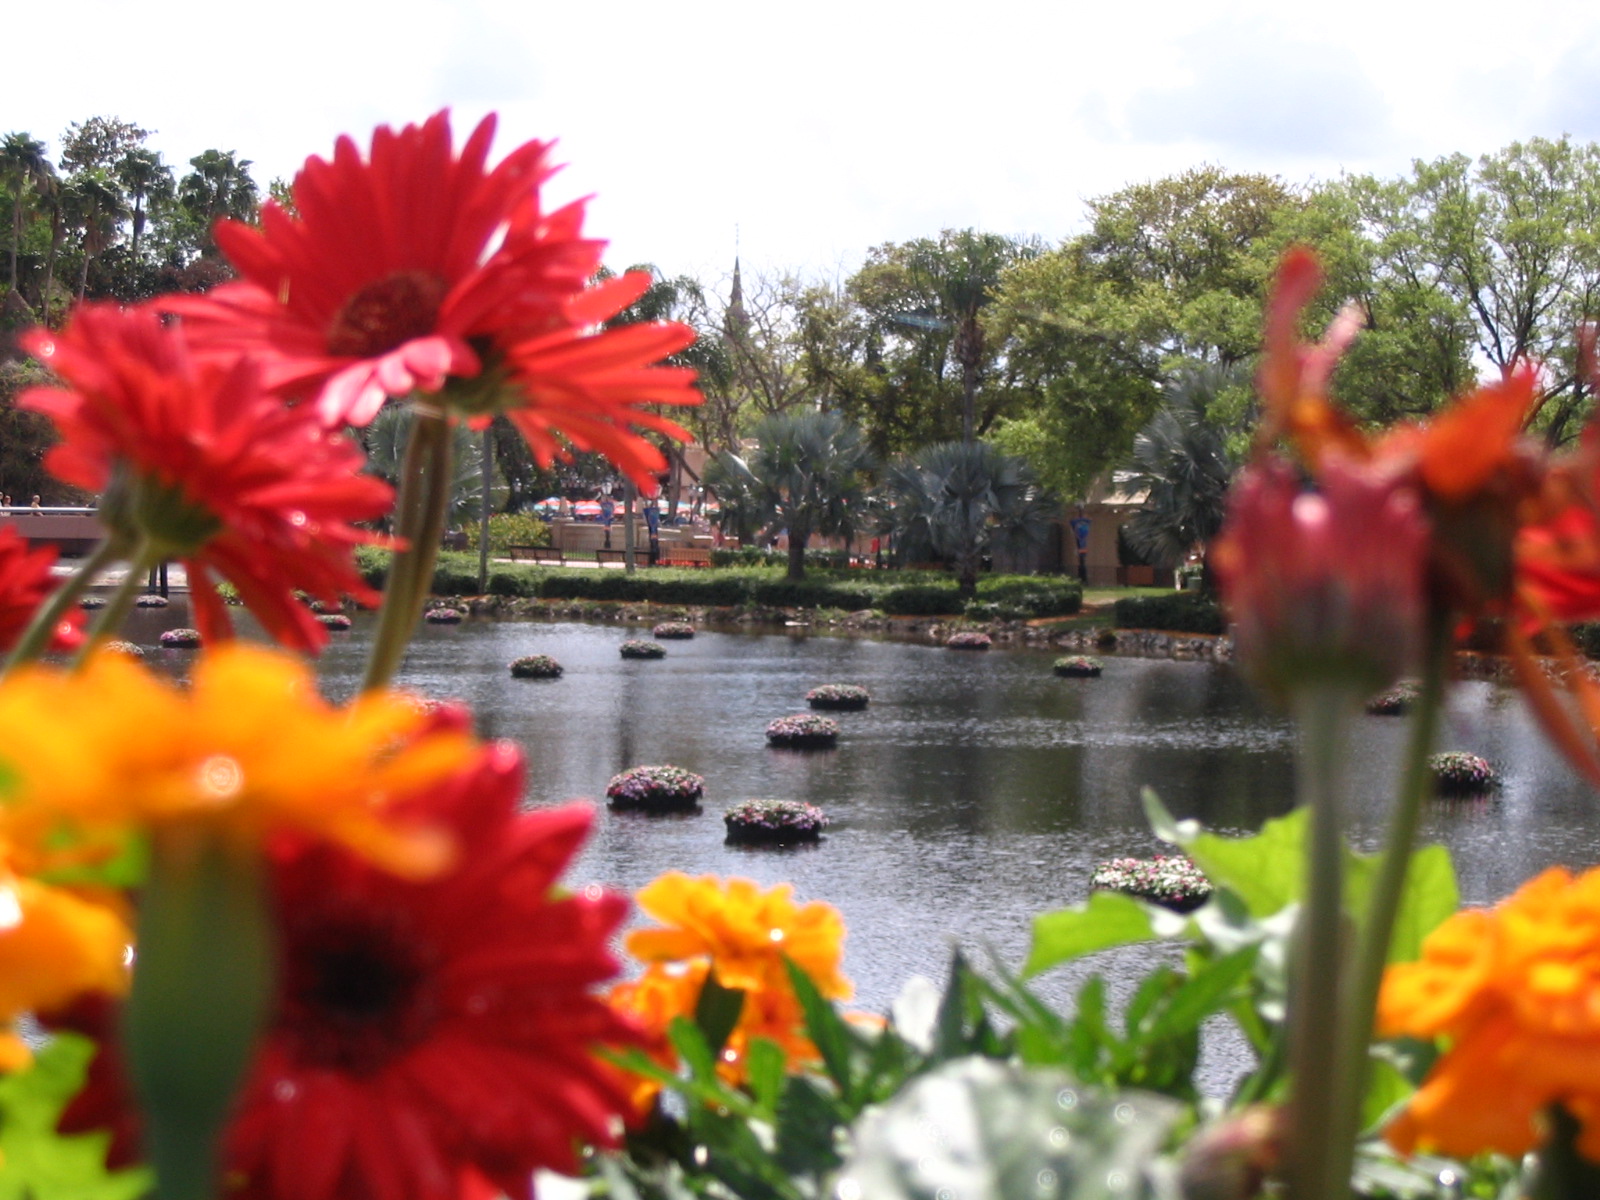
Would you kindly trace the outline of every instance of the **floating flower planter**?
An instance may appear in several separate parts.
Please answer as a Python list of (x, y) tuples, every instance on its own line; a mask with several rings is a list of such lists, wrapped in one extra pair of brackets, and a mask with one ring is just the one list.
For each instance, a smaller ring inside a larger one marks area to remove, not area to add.
[(624, 771), (611, 779), (605, 792), (612, 809), (664, 813), (669, 812), (697, 811), (703, 793), (704, 781), (702, 777), (677, 766), (667, 765), (643, 765)]
[(332, 631), (349, 631), (352, 626), (351, 618), (341, 613), (318, 613), (315, 618), (321, 625)]
[(169, 604), (169, 598), (157, 594), (142, 594), (135, 601), (136, 606), (142, 608), (166, 608)]
[(190, 628), (178, 628), (163, 632), (158, 639), (162, 647), (173, 648), (192, 649), (201, 647), (202, 638), (198, 630)]
[(454, 608), (440, 607), (427, 610), (424, 614), (424, 620), (433, 624), (459, 624), (462, 620), (462, 614)]
[(808, 692), (805, 698), (811, 708), (822, 710), (847, 711), (858, 711), (866, 708), (870, 701), (870, 694), (866, 688), (857, 685), (843, 684), (829, 684), (817, 687)]
[(92, 594), (88, 594), (81, 597), (78, 602), (80, 608), (87, 610), (94, 610), (104, 608), (108, 601), (102, 596)]
[(311, 598), (308, 602), (308, 607), (314, 614), (325, 615), (341, 614), (344, 610), (344, 605), (342, 601), (338, 600), (327, 602)]
[(657, 624), (652, 631), (652, 637), (660, 639), (692, 639), (695, 635), (695, 629), (691, 623), (671, 621)]
[(518, 658), (510, 664), (510, 674), (516, 678), (539, 679), (554, 679), (562, 676), (564, 667), (550, 655), (536, 654)]
[(1195, 864), (1185, 856), (1175, 855), (1147, 859), (1119, 858), (1102, 862), (1095, 867), (1090, 880), (1091, 889), (1121, 892), (1180, 912), (1192, 911), (1205, 903), (1213, 891), (1211, 883)]
[(1416, 702), (1420, 695), (1420, 688), (1414, 683), (1405, 681), (1370, 698), (1365, 705), (1365, 711), (1372, 715), (1394, 716), (1405, 715)]
[(1446, 752), (1432, 755), (1429, 760), (1429, 767), (1434, 779), (1436, 794), (1446, 797), (1481, 796), (1497, 789), (1501, 782), (1498, 772), (1487, 760), (1468, 752)]
[(124, 640), (111, 640), (104, 643), (102, 647), (103, 652), (120, 654), (132, 658), (143, 658), (145, 653), (142, 647), (132, 642)]
[(727, 842), (731, 844), (762, 844), (779, 845), (818, 840), (822, 830), (828, 826), (829, 820), (820, 807), (799, 801), (758, 799), (745, 801), (727, 810), (723, 817), (727, 833)]
[(1103, 670), (1103, 663), (1097, 658), (1079, 655), (1057, 658), (1053, 665), (1053, 672), (1059, 676), (1079, 678), (1099, 677)]
[(990, 648), (992, 640), (988, 634), (972, 631), (964, 631), (951, 635), (945, 642), (946, 648), (961, 650), (986, 650)]
[(655, 642), (641, 639), (630, 639), (623, 642), (619, 647), (620, 656), (627, 659), (660, 659), (666, 656), (666, 648)]
[(839, 732), (838, 723), (829, 718), (806, 713), (779, 718), (769, 723), (765, 732), (769, 745), (782, 748), (811, 749), (831, 747), (836, 743)]

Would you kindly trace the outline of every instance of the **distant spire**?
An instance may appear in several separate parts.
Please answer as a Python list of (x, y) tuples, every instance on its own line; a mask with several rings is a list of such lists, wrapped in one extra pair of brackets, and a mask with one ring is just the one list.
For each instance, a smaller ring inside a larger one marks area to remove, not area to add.
[(738, 229), (736, 225), (736, 251), (729, 300), (725, 316), (724, 329), (725, 336), (732, 339), (744, 336), (748, 329), (749, 319), (744, 306), (739, 254), (738, 249)]

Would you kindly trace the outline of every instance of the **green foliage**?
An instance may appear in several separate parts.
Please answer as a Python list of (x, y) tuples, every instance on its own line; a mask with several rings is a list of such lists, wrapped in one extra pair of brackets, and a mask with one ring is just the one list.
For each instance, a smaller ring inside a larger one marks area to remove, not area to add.
[[(491, 556), (506, 557), (511, 546), (547, 546), (551, 545), (549, 524), (530, 513), (495, 513), (489, 517), (489, 545)], [(468, 550), (477, 551), (480, 543), (481, 524), (478, 520), (468, 519), (463, 522)]]
[(1224, 611), (1215, 599), (1196, 592), (1186, 591), (1154, 596), (1128, 596), (1117, 600), (1114, 606), (1115, 624), (1121, 628), (1144, 629), (1205, 634), (1222, 634), (1226, 629)]
[(886, 614), (901, 616), (925, 616), (954, 615), (963, 611), (965, 600), (954, 586), (911, 585), (891, 588), (883, 593), (879, 605)]
[(430, 590), (436, 596), (478, 595), (478, 560), (476, 555), (460, 552), (441, 552), (438, 557)]
[(530, 598), (537, 596), (542, 572), (535, 568), (517, 565), (508, 566), (500, 565), (491, 568), (486, 584), (488, 594), (507, 597)]
[(55, 1130), (63, 1108), (81, 1087), (85, 1069), (97, 1046), (90, 1040), (73, 1034), (59, 1034), (38, 1051), (32, 1066), (0, 1077), (0, 1200), (133, 1200), (149, 1192), (153, 1182), (147, 1169), (108, 1172), (103, 1164), (108, 1133), (61, 1136)]
[(877, 597), (875, 589), (863, 586), (852, 586), (820, 580), (793, 581), (785, 579), (775, 581), (755, 583), (750, 590), (750, 600), (760, 606), (777, 607), (835, 608), (854, 611), (874, 607)]
[(978, 581), (976, 600), (968, 604), (965, 612), (972, 617), (1012, 620), (1073, 615), (1081, 610), (1082, 588), (1080, 582), (1067, 576), (990, 576)]

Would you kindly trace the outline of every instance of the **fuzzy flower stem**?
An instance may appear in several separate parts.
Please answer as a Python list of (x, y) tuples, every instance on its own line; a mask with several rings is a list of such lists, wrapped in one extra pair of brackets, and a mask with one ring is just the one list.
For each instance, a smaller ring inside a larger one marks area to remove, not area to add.
[(430, 586), (445, 521), (451, 483), (451, 442), (449, 421), (440, 411), (419, 407), (408, 442), (397, 503), (397, 534), (405, 544), (395, 552), (363, 685), (368, 690), (387, 686), (396, 674)]
[(49, 643), (57, 626), (98, 575), (121, 555), (124, 548), (117, 539), (107, 536), (80, 568), (40, 607), (6, 662), (4, 669), (7, 673), (37, 658)]
[(1428, 761), (1438, 728), (1451, 645), (1451, 630), (1448, 616), (1434, 616), (1430, 622), (1420, 691), (1412, 719), (1399, 795), (1356, 951), (1349, 1000), (1337, 1038), (1341, 1060), (1356, 1067), (1344, 1078), (1350, 1093), (1336, 1099), (1352, 1139), (1359, 1131), (1360, 1112), (1368, 1074), (1367, 1065), (1377, 999), (1387, 961), (1393, 929), (1404, 890), (1422, 809), (1433, 783)]
[(1296, 929), (1290, 996), (1289, 1060), (1291, 1069), (1291, 1123), (1288, 1161), (1291, 1174), (1291, 1193), (1298, 1200), (1348, 1200), (1354, 1145), (1335, 1100), (1350, 1091), (1343, 1077), (1359, 1067), (1343, 1058), (1332, 1031), (1340, 1028), (1341, 1003), (1345, 996), (1343, 885), (1344, 855), (1341, 764), (1346, 720), (1359, 707), (1360, 693), (1342, 684), (1304, 686), (1295, 692), (1294, 707), (1301, 734), (1296, 784), (1298, 803), (1310, 808), (1306, 892)]
[(152, 547), (148, 539), (142, 539), (138, 552), (132, 556), (125, 576), (112, 595), (111, 599), (98, 615), (89, 636), (75, 656), (74, 665), (81, 666), (93, 649), (119, 630), (131, 610), (150, 569), (161, 561), (163, 556)]

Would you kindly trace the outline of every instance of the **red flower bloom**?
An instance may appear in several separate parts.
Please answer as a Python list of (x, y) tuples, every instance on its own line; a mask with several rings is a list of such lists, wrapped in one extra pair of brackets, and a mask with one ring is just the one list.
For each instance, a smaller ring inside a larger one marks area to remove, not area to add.
[(153, 310), (86, 304), (60, 334), (36, 329), (23, 339), (27, 349), (67, 381), (68, 388), (34, 388), (23, 394), (20, 405), (50, 415), (63, 436), (45, 463), (58, 478), (103, 494), (101, 516), (133, 551), (145, 542), (187, 565), (197, 625), (208, 640), (232, 632), (226, 609), (209, 583), (211, 571), (228, 580), (274, 637), (297, 650), (317, 650), (326, 640), (326, 631), (292, 595), (297, 586), (331, 602), (344, 592), (370, 602), (377, 598), (354, 570), (352, 547), (378, 539), (350, 523), (384, 513), (393, 494), (386, 484), (359, 471), (365, 462), (358, 446), (263, 392), (253, 362), (200, 363), (191, 354), (180, 329), (166, 328)]
[[(594, 1046), (639, 1043), (640, 1034), (590, 990), (614, 976), (617, 965), (607, 946), (628, 909), (623, 896), (554, 895), (552, 890), (589, 828), (591, 814), (582, 806), (519, 814), (523, 772), (519, 752), (504, 742), (488, 747), (480, 764), (421, 802), (429, 817), (453, 829), (461, 851), (459, 867), (424, 882), (405, 882), (327, 844), (282, 846), (273, 872), (282, 950), (279, 1002), (226, 1140), (227, 1195), (242, 1200), (449, 1200), (497, 1193), (528, 1199), (535, 1169), (576, 1170), (578, 1143), (616, 1144), (616, 1117), (627, 1108), (627, 1083), (591, 1054)], [(111, 1044), (103, 1043), (84, 1090), (68, 1109), (65, 1129), (113, 1128), (124, 1166), (130, 1141), (125, 1094)], [(58, 1024), (105, 1036), (81, 1017)]]
[(589, 990), (617, 971), (607, 945), (628, 908), (622, 896), (552, 896), (552, 889), (590, 827), (584, 807), (518, 814), (523, 772), (519, 752), (502, 743), (489, 748), (481, 766), (429, 801), (432, 815), (456, 829), (462, 864), (445, 876), (417, 884), (398, 880), (330, 846), (309, 847), (287, 857), (275, 874), (284, 948), (281, 1005), (245, 1092), (230, 1138), (227, 1164), (245, 1200), (399, 1200), (456, 1196), (463, 1183), (481, 1177), (515, 1197), (530, 1195), (533, 1169), (576, 1170), (575, 1142), (615, 1143), (612, 1117), (625, 1109), (626, 1093), (591, 1052), (595, 1044), (634, 1042), (638, 1035)]
[[(464, 416), (511, 413), (545, 461), (562, 450), (556, 432), (575, 447), (605, 451), (636, 475), (661, 466), (660, 454), (628, 428), (637, 424), (682, 439), (684, 430), (636, 408), (638, 404), (698, 404), (691, 371), (649, 365), (693, 341), (693, 332), (679, 323), (597, 332), (592, 327), (622, 310), (649, 281), (643, 272), (607, 287), (586, 290), (605, 243), (582, 237), (582, 202), (545, 215), (538, 188), (552, 173), (548, 143), (529, 142), (489, 169), (486, 165), (496, 119), (486, 117), (456, 154), (446, 112), (419, 126), (377, 129), (366, 159), (350, 138), (339, 139), (332, 161), (310, 158), (293, 184), (297, 218), (268, 203), (259, 229), (224, 221), (215, 235), (242, 278), (201, 297), (177, 297), (163, 303), (186, 320), (197, 348), (216, 355), (248, 351), (264, 358), (269, 384), (293, 400), (314, 398), (324, 422), (367, 424), (389, 396), (442, 390), (450, 380), (480, 380), (446, 395)], [(501, 360), (520, 349), (511, 368)]]
[[(8, 650), (19, 640), (37, 610), (56, 585), (51, 575), (51, 567), (58, 555), (52, 547), (31, 548), (13, 525), (0, 526), (0, 651)], [(51, 649), (71, 650), (83, 642), (82, 615), (79, 611), (62, 620), (58, 625), (51, 642)]]

